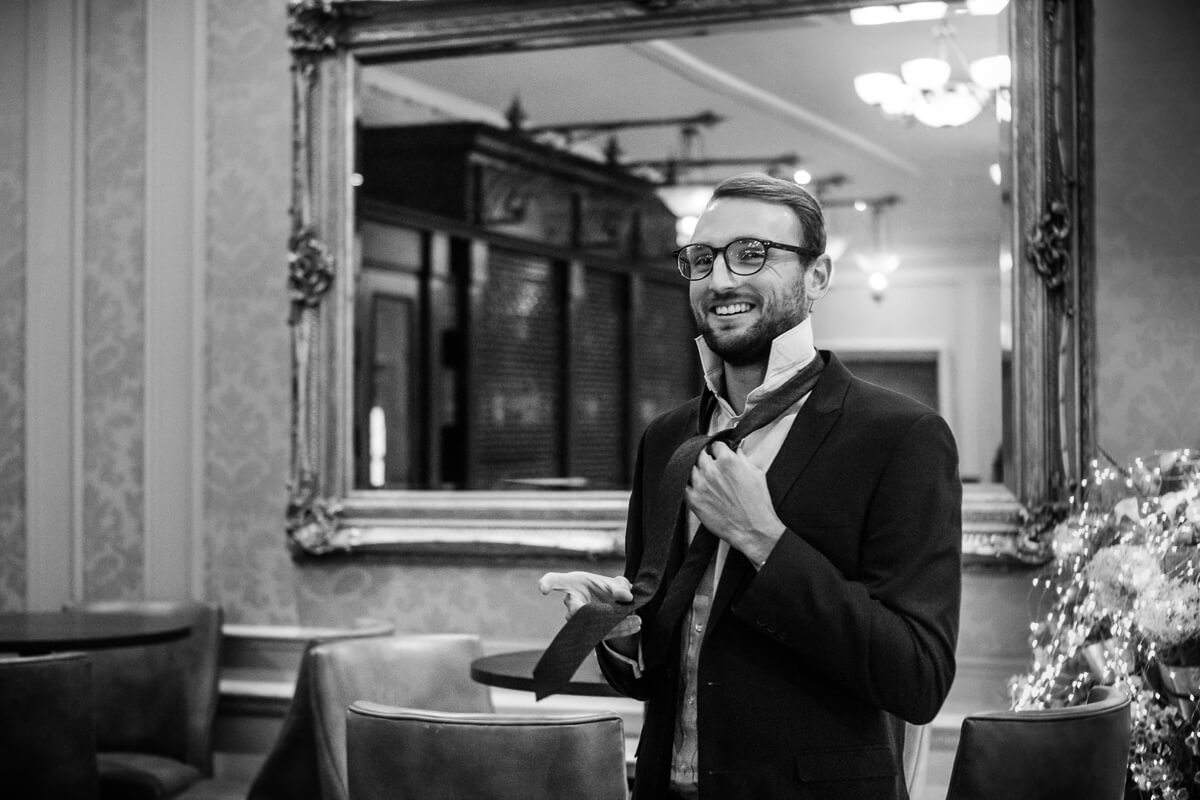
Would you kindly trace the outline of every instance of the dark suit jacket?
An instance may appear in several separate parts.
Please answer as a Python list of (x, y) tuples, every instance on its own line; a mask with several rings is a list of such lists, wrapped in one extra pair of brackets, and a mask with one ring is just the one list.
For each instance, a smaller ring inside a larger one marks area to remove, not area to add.
[[(930, 409), (910, 399), (853, 377), (833, 355), (821, 352), (828, 364), (766, 475), (776, 510), (788, 529), (758, 573), (739, 552), (731, 550), (719, 582), (699, 660), (698, 715), (700, 790), (705, 799), (813, 798), (855, 800), (906, 798), (902, 769), (903, 719), (918, 724), (934, 719), (953, 680), (961, 587), (961, 491), (955, 443), (945, 422)], [(599, 647), (601, 665), (610, 682), (622, 693), (648, 702), (639, 748), (634, 797), (640, 800), (662, 797), (667, 790), (680, 680), (678, 632), (674, 632), (674, 648), (662, 664), (650, 665), (636, 681)], [(700, 398), (660, 416), (646, 429), (639, 449), (627, 530), (626, 576), (633, 580), (639, 564), (658, 479), (675, 447), (699, 429)], [(684, 536), (677, 534), (676, 548), (658, 596), (642, 608), (643, 635), (652, 634), (661, 594), (682, 559)]]

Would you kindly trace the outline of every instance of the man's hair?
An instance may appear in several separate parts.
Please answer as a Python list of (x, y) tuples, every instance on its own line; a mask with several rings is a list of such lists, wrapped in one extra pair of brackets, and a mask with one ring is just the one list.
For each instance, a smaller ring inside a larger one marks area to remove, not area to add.
[(804, 240), (798, 244), (820, 253), (825, 253), (826, 237), (824, 217), (820, 205), (813, 195), (793, 181), (771, 177), (761, 173), (744, 173), (726, 179), (716, 186), (712, 196), (713, 200), (724, 197), (739, 197), (788, 206), (799, 219)]

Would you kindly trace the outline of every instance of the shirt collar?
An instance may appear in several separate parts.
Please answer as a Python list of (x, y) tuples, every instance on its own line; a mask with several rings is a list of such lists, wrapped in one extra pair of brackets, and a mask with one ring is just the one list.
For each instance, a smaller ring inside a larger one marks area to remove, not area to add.
[[(751, 406), (762, 394), (775, 389), (818, 355), (815, 348), (810, 316), (806, 318), (802, 322), (776, 337), (772, 343), (763, 383), (751, 391), (747, 397), (746, 407)], [(704, 381), (728, 414), (733, 415), (724, 397), (724, 360), (709, 348), (701, 335), (695, 339), (704, 372)]]

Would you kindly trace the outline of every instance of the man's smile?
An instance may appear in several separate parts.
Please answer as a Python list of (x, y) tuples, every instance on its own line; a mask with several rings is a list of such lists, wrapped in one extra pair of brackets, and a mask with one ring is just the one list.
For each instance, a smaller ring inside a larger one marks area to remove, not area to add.
[(735, 302), (733, 303), (726, 303), (714, 306), (712, 309), (715, 314), (720, 317), (725, 317), (748, 312), (753, 309), (753, 305), (747, 302)]

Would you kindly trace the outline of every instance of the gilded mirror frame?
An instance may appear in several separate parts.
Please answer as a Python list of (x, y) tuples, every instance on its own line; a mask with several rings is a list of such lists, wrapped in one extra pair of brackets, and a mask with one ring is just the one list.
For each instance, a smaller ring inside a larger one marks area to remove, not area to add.
[[(355, 93), (360, 63), (396, 55), (452, 54), (604, 43), (678, 35), (714, 25), (844, 10), (866, 3), (830, 0), (580, 0), (574, 2), (449, 0), (293, 0), (288, 11), (294, 94), (292, 222), (289, 259), (293, 369), (292, 440), (287, 536), (296, 556), (360, 553), (621, 558), (626, 494), (619, 492), (440, 492), (358, 490), (354, 488), (352, 454), (355, 211), (353, 194)], [(1013, 253), (1012, 442), (1011, 485), (967, 485), (964, 500), (964, 561), (985, 564), (1037, 563), (1045, 557), (1044, 544), (1024, 537), (1019, 515), (1064, 500), (1092, 453), (1093, 313), (1090, 0), (1012, 0), (1008, 11), (1014, 60), (1011, 247)]]

